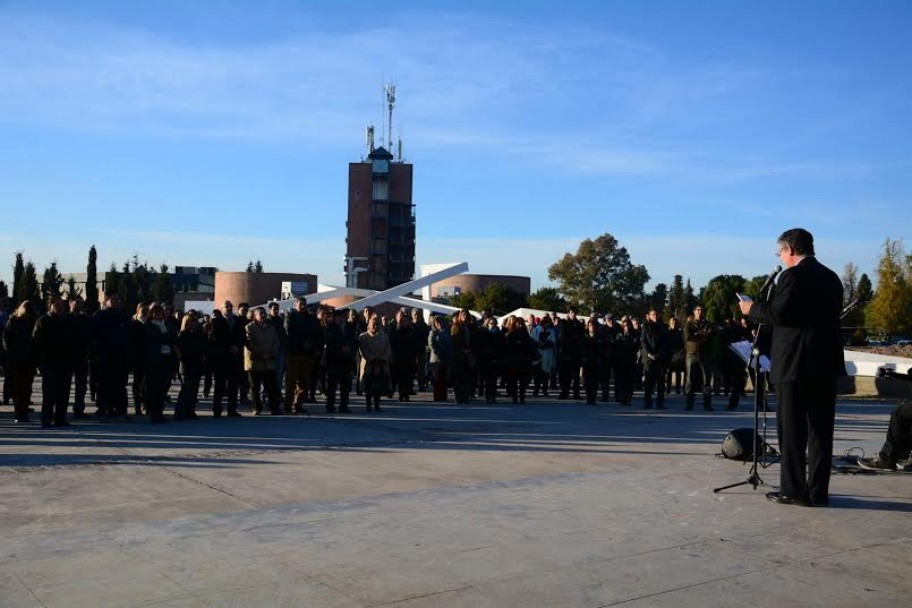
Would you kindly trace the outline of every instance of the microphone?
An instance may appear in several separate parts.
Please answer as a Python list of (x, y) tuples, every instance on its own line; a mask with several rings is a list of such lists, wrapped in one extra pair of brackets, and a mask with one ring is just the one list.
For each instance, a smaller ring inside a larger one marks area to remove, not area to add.
[(759, 291), (761, 293), (771, 285), (774, 281), (778, 274), (782, 271), (782, 265), (776, 265), (773, 270), (768, 276), (765, 282)]

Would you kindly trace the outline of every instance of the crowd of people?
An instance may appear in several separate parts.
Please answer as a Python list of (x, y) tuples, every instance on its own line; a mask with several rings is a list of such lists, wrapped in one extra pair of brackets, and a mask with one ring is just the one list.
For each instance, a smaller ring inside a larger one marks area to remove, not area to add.
[[(351, 391), (365, 396), (367, 412), (380, 412), (383, 398), (407, 402), (419, 391), (432, 391), (432, 401), (446, 402), (451, 394), (458, 405), (482, 400), (493, 404), (503, 395), (513, 403), (525, 403), (528, 396), (601, 403), (632, 405), (635, 391), (643, 391), (643, 407), (664, 409), (665, 394), (685, 392), (687, 410), (694, 409), (699, 392), (703, 409), (711, 412), (713, 396), (726, 394), (728, 410), (736, 408), (746, 386), (747, 366), (727, 345), (752, 338), (747, 320), (728, 319), (721, 327), (708, 323), (698, 305), (681, 325), (675, 317), (664, 323), (659, 310), (650, 310), (644, 319), (594, 314), (583, 320), (572, 307), (565, 315), (507, 316), (499, 321), (489, 310), (477, 318), (464, 309), (449, 317), (434, 314), (427, 323), (422, 309), (401, 309), (388, 318), (367, 307), (360, 311), (310, 306), (302, 297), (284, 314), (277, 303), (253, 309), (227, 301), (210, 315), (176, 312), (168, 304), (141, 304), (130, 314), (122, 308), (118, 294), (109, 294), (100, 310), (89, 316), (82, 301), (53, 300), (39, 317), (33, 302), (23, 301), (12, 314), (0, 307), (4, 405), (13, 402), (16, 422), (30, 422), (33, 381), (39, 371), (42, 390), (41, 427), (68, 426), (67, 413), (71, 404), (73, 419), (91, 418), (86, 411), (87, 397), (94, 401), (98, 420), (126, 420), (130, 411), (130, 396), (134, 415), (147, 414), (153, 423), (167, 422), (166, 406), (173, 405), (173, 420), (196, 420), (200, 395), (211, 400), (213, 416), (240, 417), (239, 406), (251, 407), (254, 414), (307, 414), (320, 397), (327, 413), (349, 413)], [(173, 404), (168, 391), (177, 383), (181, 386)]]

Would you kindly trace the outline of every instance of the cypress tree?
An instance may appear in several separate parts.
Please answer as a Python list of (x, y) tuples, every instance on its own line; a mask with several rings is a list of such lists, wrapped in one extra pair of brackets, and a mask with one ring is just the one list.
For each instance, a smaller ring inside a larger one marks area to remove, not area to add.
[(97, 252), (94, 243), (90, 248), (88, 255), (88, 262), (86, 270), (86, 284), (85, 288), (86, 310), (87, 314), (91, 315), (99, 307), (99, 295), (97, 281)]
[(13, 276), (12, 307), (14, 308), (18, 306), (23, 299), (23, 282), (25, 270), (23, 256), (23, 252), (17, 252), (15, 256), (15, 262)]

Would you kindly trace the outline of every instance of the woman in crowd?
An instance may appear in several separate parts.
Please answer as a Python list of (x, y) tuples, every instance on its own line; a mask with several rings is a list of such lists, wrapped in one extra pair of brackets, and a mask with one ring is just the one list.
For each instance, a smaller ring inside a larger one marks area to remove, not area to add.
[(503, 372), (507, 382), (507, 392), (510, 396), (513, 403), (525, 403), (527, 390), (534, 360), (538, 359), (538, 348), (529, 335), (524, 320), (520, 317), (515, 317), (511, 315), (507, 320), (505, 327), (503, 363)]
[(128, 336), (130, 367), (133, 375), (132, 392), (134, 403), (134, 410), (136, 415), (142, 415), (143, 411), (145, 371), (145, 348), (146, 338), (145, 331), (148, 318), (149, 306), (145, 303), (141, 303), (136, 306), (135, 313), (128, 325), (129, 331)]
[(181, 324), (181, 330), (178, 336), (178, 346), (180, 353), (180, 371), (182, 379), (181, 388), (175, 410), (174, 420), (194, 420), (198, 419), (195, 409), (198, 395), (200, 382), (205, 368), (205, 363), (208, 350), (208, 339), (202, 328), (193, 314), (188, 314), (183, 317)]
[(556, 334), (551, 318), (545, 314), (538, 325), (531, 330), (531, 337), (539, 352), (539, 362), (534, 368), (534, 385), (533, 396), (538, 396), (540, 390), (545, 398), (549, 396), (548, 390), (550, 377), (556, 369), (556, 359), (555, 355), (556, 341)]
[(395, 322), (388, 331), (393, 355), (393, 369), (396, 388), (399, 393), (399, 402), (408, 402), (412, 393), (413, 384), (417, 369), (418, 343), (417, 334), (407, 310), (403, 308), (396, 313)]
[(451, 373), (456, 404), (465, 404), (470, 402), (474, 384), (475, 376), (474, 355), (473, 351), (474, 343), (472, 332), (473, 326), (468, 309), (463, 309), (456, 313), (450, 330), (453, 354)]
[(277, 359), (280, 347), (280, 340), (275, 328), (272, 324), (266, 321), (266, 313), (264, 307), (256, 307), (253, 312), (252, 321), (245, 326), (244, 363), (244, 370), (248, 375), (254, 403), (254, 415), (261, 415), (263, 407), (261, 391), (265, 387), (271, 414), (278, 415), (282, 413), (275, 373)]
[(160, 304), (153, 304), (149, 309), (149, 315), (147, 321), (144, 325), (144, 337), (145, 405), (151, 421), (155, 423), (163, 423), (168, 421), (164, 414), (164, 404), (172, 373), (171, 360), (177, 340), (176, 336), (172, 334), (165, 322), (164, 309)]
[(639, 337), (635, 334), (632, 321), (625, 316), (621, 320), (621, 330), (616, 339), (614, 353), (615, 397), (615, 401), (622, 405), (631, 405), (634, 388), (634, 376), (636, 368), (636, 357), (640, 347)]
[(450, 373), (450, 365), (452, 358), (452, 343), (449, 329), (440, 315), (435, 315), (431, 321), (431, 331), (428, 337), (428, 343), (430, 351), (429, 364), (433, 385), (433, 401), (438, 402), (446, 402), (448, 398), (448, 385)]
[(586, 404), (595, 405), (604, 362), (605, 346), (604, 340), (600, 332), (599, 324), (596, 318), (590, 317), (587, 322), (581, 345), (581, 365), (584, 378), (584, 388), (586, 395)]
[(6, 353), (5, 381), (11, 383), (16, 423), (29, 423), (29, 407), (37, 362), (37, 353), (33, 333), (37, 317), (33, 304), (28, 300), (24, 300), (10, 317), (3, 329), (2, 338), (3, 347)]
[(670, 359), (668, 367), (666, 371), (666, 392), (671, 393), (672, 379), (674, 379), (674, 389), (677, 395), (681, 393), (682, 381), (685, 368), (685, 360), (683, 330), (679, 326), (678, 319), (672, 316), (668, 323), (668, 351), (670, 354)]
[(366, 331), (359, 336), (359, 351), (362, 357), (359, 372), (359, 377), (366, 396), (367, 411), (381, 412), (380, 404), (381, 395), (387, 392), (390, 381), (389, 368), (392, 357), (392, 353), (389, 340), (386, 334), (380, 330), (380, 319), (375, 316), (369, 319)]

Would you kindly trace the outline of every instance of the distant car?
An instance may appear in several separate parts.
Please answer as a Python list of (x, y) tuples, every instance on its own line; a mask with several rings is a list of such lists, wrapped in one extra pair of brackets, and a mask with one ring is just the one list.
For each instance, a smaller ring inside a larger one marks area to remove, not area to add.
[(900, 339), (895, 342), (895, 345), (900, 346), (907, 346), (912, 345), (912, 340), (908, 339)]

